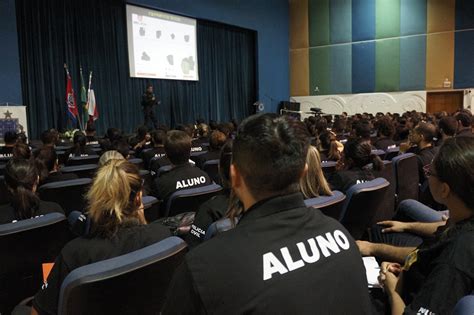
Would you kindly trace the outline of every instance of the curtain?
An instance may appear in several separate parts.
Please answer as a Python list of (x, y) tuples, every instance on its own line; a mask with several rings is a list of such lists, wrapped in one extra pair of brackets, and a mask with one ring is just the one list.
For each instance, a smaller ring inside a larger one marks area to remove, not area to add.
[(155, 93), (161, 102), (155, 111), (160, 123), (171, 127), (181, 123), (192, 123), (199, 118), (206, 120), (227, 121), (234, 118), (240, 120), (250, 114), (252, 105), (256, 98), (256, 32), (224, 24), (201, 20), (197, 21), (198, 61), (199, 81), (155, 80), (131, 78), (129, 74), (125, 4), (124, 0), (36, 0), (16, 0), (23, 100), (27, 107), (30, 137), (37, 138), (43, 130), (54, 127), (63, 130), (68, 128), (65, 102), (66, 78), (63, 64), (67, 62), (73, 81), (77, 103), (79, 103), (80, 80), (79, 69), (82, 64), (87, 89), (88, 71), (93, 71), (92, 88), (94, 89), (100, 117), (95, 123), (99, 133), (103, 133), (108, 127), (117, 127), (129, 133), (144, 121), (140, 100), (148, 82), (153, 84)]

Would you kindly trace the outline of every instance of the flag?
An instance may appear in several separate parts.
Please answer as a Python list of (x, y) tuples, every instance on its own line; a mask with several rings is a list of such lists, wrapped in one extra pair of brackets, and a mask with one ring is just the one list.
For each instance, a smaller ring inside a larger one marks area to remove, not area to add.
[(87, 105), (88, 97), (86, 89), (84, 82), (82, 70), (82, 66), (80, 69), (81, 88), (80, 91), (80, 100), (82, 115), (82, 125), (85, 129), (89, 116), (88, 118), (88, 112)]
[(69, 73), (66, 69), (67, 73), (67, 79), (66, 98), (66, 102), (68, 109), (67, 113), (69, 117), (73, 123), (74, 127), (77, 123), (78, 111), (76, 104), (74, 92), (72, 85), (72, 79)]
[(92, 119), (93, 121), (97, 120), (99, 116), (96, 102), (94, 90), (92, 89), (90, 89), (88, 93), (88, 107), (89, 119)]

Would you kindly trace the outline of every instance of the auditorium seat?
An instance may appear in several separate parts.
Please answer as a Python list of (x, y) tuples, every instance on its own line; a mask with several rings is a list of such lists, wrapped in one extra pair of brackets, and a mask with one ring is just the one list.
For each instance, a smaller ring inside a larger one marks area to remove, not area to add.
[(51, 213), (36, 218), (28, 219), (12, 223), (0, 225), (0, 314), (9, 314), (12, 308), (22, 300), (35, 294), (41, 288), (42, 282), (42, 263), (48, 263), (53, 262), (62, 248), (72, 237), (68, 229), (66, 218), (63, 214), (57, 213)]
[(337, 162), (333, 161), (322, 161), (321, 165), (322, 169), (323, 172), (327, 180), (329, 178), (331, 174), (333, 174), (336, 170), (336, 168)]
[(6, 164), (0, 164), (0, 176), (5, 175), (5, 172)]
[(11, 158), (12, 157), (0, 157), (0, 165), (6, 165)]
[(394, 157), (398, 156), (400, 148), (398, 147), (394, 147), (396, 148), (391, 148), (386, 151), (385, 160), (387, 160), (391, 161)]
[(166, 203), (161, 205), (160, 213), (162, 217), (167, 217), (176, 215), (181, 213), (188, 212), (193, 212), (197, 211), (200, 205), (222, 190), (222, 187), (216, 184), (212, 184), (210, 185), (187, 189), (178, 190), (171, 195)]
[(412, 153), (406, 153), (401, 155), (400, 155), (393, 158), (392, 161), (394, 172), (396, 188), (396, 203), (398, 204), (402, 201), (407, 199), (411, 199), (418, 200), (419, 182), (418, 164), (417, 163), (416, 155)]
[(221, 219), (216, 221), (211, 224), (208, 228), (205, 235), (204, 240), (205, 241), (210, 239), (214, 237), (219, 234), (234, 228), (237, 223), (238, 223), (238, 219), (236, 217), (235, 222), (236, 220), (235, 224), (232, 224), (232, 220), (229, 218), (223, 218)]
[(9, 202), (8, 197), (8, 190), (6, 185), (4, 176), (0, 176), (0, 205), (6, 204)]
[(307, 199), (305, 201), (305, 205), (308, 207), (316, 208), (326, 215), (335, 219), (339, 220), (343, 209), (344, 201), (346, 197), (342, 192), (335, 190), (332, 196), (320, 196), (315, 198)]
[(48, 201), (52, 201), (60, 204), (67, 215), (72, 211), (78, 211), (83, 212), (85, 208), (86, 204), (84, 196), (92, 182), (92, 179), (88, 178), (80, 178), (71, 180), (61, 181), (45, 184), (39, 187), (38, 191), (41, 200)]
[(164, 303), (168, 287), (175, 270), (183, 260), (187, 247), (186, 243), (178, 237), (170, 237), (157, 243), (124, 255), (98, 262), (75, 269), (65, 278), (62, 284), (59, 298), (58, 313), (71, 315), (86, 314), (92, 315), (97, 314), (159, 314)]
[(159, 217), (159, 200), (156, 198), (152, 196), (144, 196), (143, 195), (142, 200), (144, 207), (144, 212), (145, 218), (148, 222), (152, 222), (158, 219)]
[(82, 165), (66, 166), (61, 168), (60, 171), (63, 173), (73, 173), (77, 175), (78, 177), (83, 178), (91, 178), (94, 176), (98, 166), (97, 164), (84, 164)]
[(373, 150), (372, 149), (371, 154), (374, 154), (380, 157), (380, 159), (384, 160), (385, 158), (386, 153), (385, 151), (380, 149), (375, 149), (377, 150)]
[(376, 177), (380, 177), (384, 178), (389, 182), (389, 186), (386, 192), (386, 196), (383, 200), (383, 204), (380, 211), (376, 213), (375, 219), (376, 221), (389, 220), (393, 218), (395, 214), (395, 194), (396, 186), (393, 168), (393, 165), (391, 161), (384, 160), (384, 169), (380, 171), (372, 170), (375, 176)]
[(453, 315), (470, 315), (474, 314), (474, 295), (467, 295), (458, 301), (453, 311)]
[(91, 155), (89, 156), (81, 156), (69, 157), (66, 163), (67, 166), (71, 166), (87, 164), (97, 164), (99, 160), (100, 157), (97, 155)]
[(355, 239), (361, 239), (369, 227), (376, 223), (375, 218), (376, 214), (380, 211), (390, 183), (385, 178), (376, 178), (376, 179), (366, 182), (354, 185), (347, 191), (343, 209), (340, 219), (342, 223), (348, 230)]
[(143, 167), (143, 160), (140, 158), (131, 158), (127, 160), (129, 161), (129, 162), (135, 165), (140, 169), (144, 168)]
[(206, 172), (213, 181), (218, 184), (221, 184), (221, 182), (219, 174), (219, 169), (218, 171), (219, 165), (219, 160), (217, 159), (215, 160), (209, 160), (205, 162), (204, 163), (202, 166), (202, 170)]

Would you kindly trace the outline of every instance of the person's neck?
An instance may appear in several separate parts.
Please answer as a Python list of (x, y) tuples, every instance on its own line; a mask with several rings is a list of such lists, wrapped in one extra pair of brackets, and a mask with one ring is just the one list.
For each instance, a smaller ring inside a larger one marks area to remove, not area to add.
[(424, 142), (426, 141), (421, 141), (418, 145), (419, 149), (421, 150), (432, 146), (432, 143)]
[(457, 198), (454, 198), (451, 202), (447, 202), (447, 206), (450, 211), (450, 219), (453, 223), (457, 223), (473, 216), (474, 214), (473, 210), (469, 208), (462, 202)]
[(444, 141), (447, 139), (452, 138), (452, 136), (449, 136), (443, 133), (442, 132), (441, 137), (442, 135), (441, 140)]

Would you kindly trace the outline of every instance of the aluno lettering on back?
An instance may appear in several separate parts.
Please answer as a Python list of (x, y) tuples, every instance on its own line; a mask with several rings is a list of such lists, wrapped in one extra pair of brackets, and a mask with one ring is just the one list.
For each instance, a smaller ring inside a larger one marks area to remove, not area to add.
[(341, 252), (341, 250), (347, 250), (351, 247), (349, 241), (346, 235), (341, 230), (335, 230), (333, 233), (329, 232), (324, 235), (320, 235), (309, 239), (305, 242), (300, 242), (296, 244), (300, 257), (292, 257), (287, 246), (280, 249), (281, 257), (283, 258), (283, 262), (272, 252), (265, 253), (263, 256), (263, 281), (268, 280), (272, 278), (274, 273), (284, 274), (303, 267), (307, 264), (315, 263), (321, 259), (321, 255), (325, 258)]
[(201, 184), (205, 184), (206, 183), (206, 179), (204, 176), (200, 176), (200, 177), (193, 178), (181, 180), (178, 180), (176, 183), (176, 189), (181, 189), (199, 185)]

